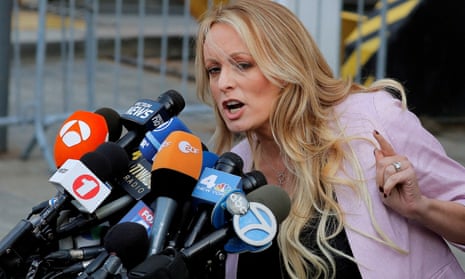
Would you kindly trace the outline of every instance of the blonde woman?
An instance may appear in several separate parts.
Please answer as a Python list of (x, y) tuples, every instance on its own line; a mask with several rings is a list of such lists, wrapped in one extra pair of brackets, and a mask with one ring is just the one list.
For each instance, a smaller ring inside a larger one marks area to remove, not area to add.
[(214, 107), (218, 124), (213, 139), (215, 150), (218, 154), (231, 150), (241, 156), (245, 162), (243, 171), (259, 170), (266, 176), (268, 183), (282, 186), (292, 199), (291, 212), (281, 225), (275, 245), (260, 253), (229, 254), (226, 263), (226, 278), (464, 278), (465, 274), (447, 245), (446, 240), (458, 246), (465, 243), (465, 168), (448, 157), (436, 139), (422, 127), (416, 116), (407, 109), (404, 88), (392, 79), (379, 80), (367, 88), (349, 81), (335, 78), (317, 46), (301, 22), (285, 7), (272, 1), (262, 0), (238, 0), (211, 10), (201, 19), (197, 39), (196, 62), (197, 88), (200, 99)]

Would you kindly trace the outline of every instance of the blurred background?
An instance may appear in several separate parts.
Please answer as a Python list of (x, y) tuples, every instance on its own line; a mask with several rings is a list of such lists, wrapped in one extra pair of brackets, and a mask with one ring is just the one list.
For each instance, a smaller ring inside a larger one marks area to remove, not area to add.
[[(53, 145), (60, 125), (75, 110), (93, 111), (101, 107), (110, 107), (122, 112), (137, 100), (144, 98), (153, 99), (169, 89), (177, 90), (185, 98), (186, 106), (179, 117), (206, 143), (214, 128), (211, 110), (197, 101), (193, 80), (194, 36), (198, 17), (211, 5), (228, 1), (208, 0), (141, 0), (135, 1), (107, 0), (0, 0), (0, 134), (0, 236), (6, 234), (36, 204), (53, 196), (56, 191), (47, 179), (56, 168), (53, 156)], [(430, 0), (279, 0), (300, 17), (322, 49), (336, 76), (353, 79), (366, 85), (378, 78), (390, 77), (398, 80), (407, 87), (409, 106), (420, 118), (427, 129), (436, 135), (452, 157), (465, 165), (465, 149), (463, 145), (465, 110), (465, 68), (465, 23), (465, 1), (447, 0), (438, 1)]]
[[(179, 90), (187, 100), (187, 111), (209, 112), (208, 108), (197, 103), (193, 89), (193, 39), (196, 29), (196, 19), (211, 5), (226, 1), (199, 0), (193, 1), (169, 0), (146, 0), (134, 1), (112, 0), (5, 0), (0, 3), (1, 18), (4, 23), (0, 27), (0, 153), (5, 153), (15, 148), (16, 140), (9, 138), (9, 130), (19, 127), (34, 127), (32, 134), (22, 133), (22, 137), (30, 137), (30, 142), (21, 148), (21, 156), (24, 160), (37, 148), (51, 169), (55, 168), (51, 152), (53, 144), (47, 138), (56, 134), (55, 124), (60, 123), (72, 112), (78, 109), (93, 110), (102, 106), (109, 106), (117, 110), (123, 110), (137, 98), (153, 98), (169, 89)], [(437, 132), (440, 125), (460, 125), (464, 119), (465, 85), (460, 79), (464, 76), (465, 52), (464, 28), (465, 2), (449, 0), (442, 1), (424, 0), (308, 0), (280, 0), (300, 17), (320, 46), (336, 75), (368, 84), (377, 78), (388, 77), (395, 78), (407, 87), (410, 109), (419, 115), (433, 132)]]

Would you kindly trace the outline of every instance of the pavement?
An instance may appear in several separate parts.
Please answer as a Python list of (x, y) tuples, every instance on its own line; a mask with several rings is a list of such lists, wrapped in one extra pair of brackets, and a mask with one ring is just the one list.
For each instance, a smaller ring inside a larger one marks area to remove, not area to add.
[[(26, 123), (8, 127), (8, 152), (0, 154), (0, 239), (10, 231), (21, 219), (25, 218), (30, 211), (31, 207), (55, 195), (57, 190), (47, 181), (51, 173), (40, 148), (35, 147), (26, 159), (21, 156), (25, 148), (33, 138), (35, 128), (31, 124)], [(213, 117), (211, 111), (200, 105), (195, 96), (194, 84), (189, 81), (183, 93), (186, 101), (186, 109), (181, 112), (180, 117), (193, 132), (201, 138), (203, 142), (207, 142), (213, 131)], [(449, 155), (460, 163), (465, 165), (465, 130), (463, 125), (442, 125), (430, 120), (425, 122), (443, 145)], [(111, 81), (113, 76), (113, 61), (101, 60), (98, 66), (98, 86), (99, 98), (103, 104), (111, 104), (110, 96), (106, 96), (104, 92), (112, 92), (114, 85)], [(57, 83), (61, 74), (60, 60), (52, 58), (47, 61), (45, 68), (45, 80), (46, 92), (52, 96), (59, 96), (61, 88)], [(152, 91), (159, 88), (162, 82), (169, 87), (176, 88), (180, 85), (180, 78), (169, 76), (163, 79), (155, 73), (144, 73), (144, 88), (146, 92), (153, 92), (150, 95), (153, 99), (161, 93)], [(129, 106), (139, 97), (132, 94), (130, 88), (135, 85), (136, 68), (126, 65), (122, 70), (119, 82), (127, 89), (120, 102)], [(21, 68), (21, 74), (22, 100), (33, 100), (34, 82), (26, 77), (34, 76), (35, 70), (34, 61), (25, 61)], [(83, 90), (85, 75), (85, 66), (82, 59), (77, 58), (75, 62), (75, 80), (81, 81), (74, 89), (78, 95)], [(56, 134), (61, 122), (48, 126), (46, 133), (49, 143), (53, 144)], [(24, 24), (21, 35), (25, 42), (34, 36), (33, 26)], [(454, 251), (465, 268), (465, 254)], [(154, 19), (151, 29), (155, 29), (158, 19)], [(129, 30), (129, 21), (135, 21), (129, 18), (124, 27)], [(113, 23), (107, 21), (102, 28), (107, 27)], [(50, 33), (59, 32), (50, 26)], [(54, 39), (54, 34), (49, 36)], [(178, 19), (179, 25), (182, 19)], [(137, 27), (134, 22), (133, 28)], [(51, 102), (57, 101), (52, 98)], [(30, 16), (34, 16), (33, 12)]]

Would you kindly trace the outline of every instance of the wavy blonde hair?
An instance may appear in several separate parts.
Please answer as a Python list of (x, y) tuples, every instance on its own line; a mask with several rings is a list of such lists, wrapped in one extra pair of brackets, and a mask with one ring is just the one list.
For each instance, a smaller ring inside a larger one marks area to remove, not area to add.
[[(342, 101), (352, 92), (373, 92), (388, 87), (397, 89), (400, 93), (405, 106), (405, 94), (401, 85), (393, 80), (379, 80), (368, 89), (348, 80), (336, 79), (319, 49), (307, 30), (291, 11), (279, 4), (266, 0), (239, 0), (226, 5), (220, 5), (209, 11), (201, 18), (196, 43), (196, 77), (198, 98), (214, 107), (217, 125), (213, 138), (215, 152), (221, 153), (229, 150), (235, 142), (237, 136), (228, 130), (213, 102), (209, 84), (209, 78), (204, 64), (203, 45), (210, 28), (216, 23), (225, 23), (233, 27), (245, 43), (258, 66), (268, 80), (279, 86), (285, 84), (270, 118), (272, 134), (284, 157), (286, 166), (292, 174), (290, 181), (294, 186), (291, 211), (288, 217), (281, 225), (278, 241), (287, 271), (292, 278), (305, 278), (309, 276), (331, 278), (335, 276), (335, 263), (332, 253), (354, 260), (353, 258), (335, 249), (329, 244), (329, 240), (342, 231), (344, 224), (344, 215), (334, 197), (334, 187), (339, 184), (351, 186), (369, 204), (370, 200), (363, 182), (363, 173), (353, 153), (343, 151), (349, 139), (336, 134), (327, 126), (332, 119), (332, 107)], [(300, 235), (312, 219), (318, 216), (319, 221), (314, 229), (317, 231), (317, 245), (322, 252), (319, 256), (306, 248), (300, 240)], [(356, 171), (356, 177), (349, 181), (338, 178), (335, 173), (342, 168), (343, 160), (349, 161)], [(372, 217), (373, 225), (378, 231), (379, 241), (397, 249), (379, 228)], [(253, 134), (247, 133), (254, 155), (259, 152), (257, 145), (252, 141)], [(328, 227), (335, 229), (329, 235), (327, 231)]]

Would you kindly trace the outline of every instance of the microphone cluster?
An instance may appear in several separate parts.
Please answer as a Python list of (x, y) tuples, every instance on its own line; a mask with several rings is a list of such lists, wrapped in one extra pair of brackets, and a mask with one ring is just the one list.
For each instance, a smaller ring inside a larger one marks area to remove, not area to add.
[(220, 266), (225, 253), (259, 252), (268, 248), (277, 234), (280, 222), (287, 217), (290, 209), (290, 199), (280, 187), (269, 185), (261, 172), (255, 171), (244, 173), (242, 159), (235, 153), (227, 152), (219, 156), (209, 151), (199, 138), (177, 117), (185, 105), (182, 95), (171, 89), (154, 100), (140, 99), (121, 115), (110, 108), (102, 108), (93, 112), (77, 111), (65, 120), (56, 137), (55, 152), (56, 172), (48, 179), (57, 189), (57, 195), (34, 207), (28, 217), (20, 221), (0, 242), (0, 279), (21, 278), (77, 278), (81, 279), (126, 278), (201, 278), (213, 261), (219, 259)]

